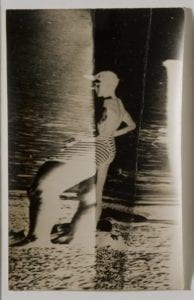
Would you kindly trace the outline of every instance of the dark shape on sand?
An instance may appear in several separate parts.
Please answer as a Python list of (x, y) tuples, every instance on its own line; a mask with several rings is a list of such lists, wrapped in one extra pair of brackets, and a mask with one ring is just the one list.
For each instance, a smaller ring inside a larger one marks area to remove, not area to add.
[(133, 214), (117, 210), (115, 210), (111, 208), (105, 208), (102, 213), (101, 218), (105, 219), (108, 218), (112, 218), (116, 220), (116, 221), (127, 222), (143, 222), (147, 221), (147, 218), (141, 215)]
[(110, 221), (105, 219), (100, 219), (97, 226), (97, 230), (109, 232), (112, 230), (112, 225)]
[(20, 240), (25, 238), (24, 230), (17, 231), (11, 230), (9, 232), (9, 237), (19, 241)]
[(12, 229), (9, 233), (10, 241), (10, 243), (9, 243), (11, 247), (18, 247), (23, 246), (29, 243), (30, 242), (34, 241), (36, 239), (34, 235), (33, 235), (29, 237), (30, 236), (25, 236), (24, 230), (19, 231), (17, 232), (13, 230)]

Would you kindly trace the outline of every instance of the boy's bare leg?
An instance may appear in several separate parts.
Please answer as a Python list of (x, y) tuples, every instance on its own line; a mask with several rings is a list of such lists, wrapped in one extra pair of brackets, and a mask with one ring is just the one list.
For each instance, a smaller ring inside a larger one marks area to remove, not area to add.
[(72, 220), (71, 227), (71, 231), (68, 237), (61, 237), (56, 240), (57, 243), (71, 243), (71, 246), (81, 247), (90, 250), (95, 248), (95, 244), (96, 222), (95, 216), (96, 204), (96, 192), (94, 178), (90, 178), (92, 179), (87, 180), (81, 184), (81, 187), (79, 195), (79, 199), (80, 201), (78, 209)]
[(96, 204), (97, 202), (96, 211), (96, 222), (98, 223), (99, 220), (102, 212), (102, 201), (103, 191), (104, 185), (107, 177), (108, 167), (109, 169), (109, 164), (105, 164), (107, 165), (100, 166), (98, 167), (97, 174), (96, 194)]
[[(89, 178), (95, 174), (95, 166), (92, 159), (91, 165), (88, 165), (88, 157), (77, 158), (67, 164), (63, 163), (48, 164), (52, 162), (46, 163), (40, 170), (35, 179), (33, 187), (30, 189), (29, 194), (31, 211), (30, 214), (30, 219), (29, 232), (26, 239), (27, 244), (30, 240), (32, 246), (41, 245), (53, 245), (51, 242), (51, 236), (50, 234), (53, 226), (57, 223), (57, 219), (59, 216), (59, 197), (63, 191), (68, 189)], [(49, 165), (48, 168), (44, 166)], [(94, 196), (88, 197), (91, 198)]]

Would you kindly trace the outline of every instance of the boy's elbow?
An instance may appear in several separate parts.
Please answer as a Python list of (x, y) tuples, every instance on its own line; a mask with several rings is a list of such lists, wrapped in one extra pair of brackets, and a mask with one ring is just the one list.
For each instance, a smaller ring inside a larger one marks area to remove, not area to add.
[(137, 129), (136, 128), (136, 123), (134, 121), (131, 125), (131, 130)]

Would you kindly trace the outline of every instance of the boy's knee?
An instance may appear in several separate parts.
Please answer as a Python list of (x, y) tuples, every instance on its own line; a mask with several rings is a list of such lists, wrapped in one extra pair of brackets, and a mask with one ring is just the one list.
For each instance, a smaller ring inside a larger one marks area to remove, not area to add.
[(87, 209), (92, 207), (96, 207), (96, 203), (95, 199), (82, 199), (80, 203), (80, 207), (83, 209)]
[(95, 185), (93, 185), (93, 188), (92, 188), (86, 193), (81, 194), (79, 198), (80, 202), (80, 206), (83, 208), (91, 207), (92, 206), (96, 206), (96, 194)]
[(50, 190), (51, 192), (54, 186), (55, 171), (59, 166), (63, 165), (62, 163), (55, 161), (47, 161), (49, 162), (45, 162), (39, 169), (33, 181), (33, 183), (31, 187), (29, 188), (28, 193), (29, 196), (33, 196), (34, 194), (38, 194), (45, 191), (46, 190)]

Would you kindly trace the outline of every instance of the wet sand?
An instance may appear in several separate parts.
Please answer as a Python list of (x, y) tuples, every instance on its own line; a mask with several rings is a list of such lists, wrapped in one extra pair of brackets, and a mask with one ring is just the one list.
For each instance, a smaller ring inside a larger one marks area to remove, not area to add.
[[(146, 216), (148, 220), (140, 223), (132, 222), (118, 222), (112, 219), (113, 228), (111, 232), (102, 232), (98, 231), (96, 238), (97, 246), (94, 253), (88, 252), (84, 249), (73, 248), (67, 245), (53, 246), (53, 248), (10, 248), (9, 259), (10, 259), (9, 270), (9, 286), (11, 290), (117, 290), (159, 290), (174, 289), (171, 274), (172, 245), (175, 236), (178, 230), (176, 223), (168, 219), (168, 215), (164, 220), (159, 219), (159, 214), (153, 220), (154, 207), (150, 206), (138, 206), (133, 208), (135, 212)], [(10, 229), (18, 231), (28, 227), (28, 206), (25, 193), (21, 191), (22, 192), (12, 193), (12, 200), (10, 200)], [(68, 221), (76, 208), (76, 201), (62, 201), (63, 205), (66, 209), (68, 218), (63, 221)], [(105, 208), (112, 205), (104, 203)], [(127, 208), (122, 208), (127, 212)], [(161, 213), (160, 218), (164, 216)]]

